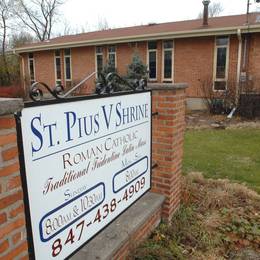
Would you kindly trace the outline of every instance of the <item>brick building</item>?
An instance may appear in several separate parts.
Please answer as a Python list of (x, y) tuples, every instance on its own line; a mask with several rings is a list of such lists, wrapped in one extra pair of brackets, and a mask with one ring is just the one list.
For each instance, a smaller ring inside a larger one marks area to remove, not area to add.
[[(239, 15), (192, 20), (132, 27), (106, 30), (86, 33), (55, 38), (44, 42), (30, 44), (16, 49), (13, 51), (21, 56), (21, 67), (24, 89), (28, 89), (31, 82), (41, 81), (53, 86), (60, 83), (64, 86), (69, 87), (79, 82), (88, 75), (95, 71), (99, 71), (108, 61), (112, 62), (120, 75), (126, 75), (127, 65), (131, 63), (133, 54), (137, 53), (149, 67), (149, 83), (176, 83), (185, 82), (189, 84), (187, 92), (189, 102), (193, 104), (194, 108), (200, 107), (201, 99), (206, 93), (200, 90), (205, 82), (209, 82), (208, 87), (217, 92), (225, 90), (233, 86), (238, 93), (239, 82), (246, 79), (254, 81), (259, 77), (260, 65), (260, 14), (252, 13), (248, 15)], [(87, 82), (87, 91), (93, 88), (95, 80), (94, 77)]]

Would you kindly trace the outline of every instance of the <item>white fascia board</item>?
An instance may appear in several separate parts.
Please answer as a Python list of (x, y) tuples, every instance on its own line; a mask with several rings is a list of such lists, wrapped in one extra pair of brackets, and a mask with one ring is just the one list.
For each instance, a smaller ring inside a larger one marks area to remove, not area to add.
[(46, 50), (50, 50), (62, 48), (71, 48), (89, 46), (96, 46), (106, 44), (113, 44), (133, 42), (137, 42), (151, 40), (172, 39), (183, 38), (202, 37), (207, 36), (226, 35), (237, 34), (237, 30), (240, 29), (242, 33), (253, 33), (260, 32), (260, 25), (256, 25), (246, 26), (221, 28), (217, 29), (202, 29), (189, 31), (171, 32), (151, 34), (147, 34), (143, 35), (122, 37), (108, 38), (101, 39), (97, 40), (77, 41), (73, 42), (52, 44), (37, 46), (25, 47), (17, 48), (13, 50), (16, 53), (22, 53), (40, 51)]

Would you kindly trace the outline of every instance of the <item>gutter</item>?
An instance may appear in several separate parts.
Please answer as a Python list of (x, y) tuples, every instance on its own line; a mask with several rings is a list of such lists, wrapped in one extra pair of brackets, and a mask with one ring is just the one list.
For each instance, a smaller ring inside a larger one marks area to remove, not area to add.
[(68, 43), (61, 43), (41, 45), (28, 47), (23, 47), (15, 49), (14, 48), (14, 52), (19, 53), (39, 51), (45, 50), (49, 50), (61, 48), (68, 48), (98, 45), (109, 44), (113, 44), (133, 42), (138, 42), (150, 40), (160, 40), (167, 39), (172, 38), (170, 39), (186, 38), (207, 36), (228, 35), (233, 34), (237, 34), (237, 30), (241, 30), (241, 33), (247, 33), (260, 32), (260, 25), (252, 25), (248, 32), (248, 26), (244, 26), (236, 27), (228, 27), (224, 29), (223, 28), (217, 29), (201, 29), (188, 31), (172, 32), (159, 33), (149, 34), (134, 36), (119, 37), (107, 38), (96, 40), (77, 41)]

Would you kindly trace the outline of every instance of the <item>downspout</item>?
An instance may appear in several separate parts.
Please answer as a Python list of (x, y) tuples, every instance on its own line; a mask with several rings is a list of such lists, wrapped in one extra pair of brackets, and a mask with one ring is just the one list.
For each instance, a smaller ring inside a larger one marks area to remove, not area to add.
[(238, 29), (237, 31), (237, 35), (239, 43), (238, 50), (238, 55), (237, 72), (236, 84), (235, 97), (235, 106), (226, 118), (231, 119), (232, 118), (234, 114), (237, 109), (239, 101), (240, 87), (240, 76), (241, 70), (242, 52), (242, 44), (241, 29)]
[(235, 102), (236, 106), (238, 106), (240, 90), (240, 77), (241, 69), (242, 53), (242, 42), (241, 29), (238, 29), (237, 31), (237, 35), (239, 43), (238, 50), (238, 55), (237, 72), (236, 89), (235, 98)]
[(246, 66), (247, 60), (246, 62), (247, 56), (247, 50), (248, 40), (248, 36), (247, 34), (245, 35), (244, 46), (243, 60), (243, 64), (242, 68), (243, 72), (246, 72)]

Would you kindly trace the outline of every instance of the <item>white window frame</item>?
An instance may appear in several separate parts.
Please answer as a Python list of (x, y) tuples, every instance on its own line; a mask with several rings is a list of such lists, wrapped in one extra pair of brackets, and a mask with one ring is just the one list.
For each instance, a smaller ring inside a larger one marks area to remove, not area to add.
[[(61, 73), (61, 78), (59, 79), (57, 78), (57, 74), (56, 59), (59, 58), (60, 58), (60, 64), (61, 62), (60, 67), (61, 70), (62, 66), (62, 59), (61, 50), (54, 50), (54, 60), (55, 76), (55, 83), (57, 86), (57, 82), (60, 82), (61, 85), (62, 81), (62, 70)], [(56, 55), (56, 51), (59, 51), (60, 53), (60, 55), (58, 56)]]
[[(102, 69), (104, 66), (104, 54), (103, 47), (101, 46), (96, 46), (95, 49), (95, 71), (97, 72), (96, 74), (96, 78), (98, 77), (98, 73), (97, 58), (98, 56), (102, 56)], [(102, 48), (102, 53), (98, 53), (97, 50), (98, 47)]]
[[(170, 82), (174, 83), (174, 40), (164, 40), (162, 43), (162, 78), (163, 82)], [(165, 56), (164, 55), (165, 51), (172, 51), (172, 74), (171, 72), (172, 77), (170, 78), (165, 78), (164, 75), (164, 60)], [(172, 48), (164, 48), (164, 42), (166, 42), (167, 41), (172, 41), (173, 45)]]
[[(70, 49), (70, 55), (66, 55), (65, 52), (65, 48), (64, 51), (64, 60), (63, 58), (64, 62), (64, 74), (65, 84), (66, 86), (66, 82), (71, 82), (72, 80), (72, 60), (71, 49), (69, 48), (67, 49)], [(70, 79), (67, 79), (66, 66), (66, 58), (69, 57), (70, 59), (70, 77), (71, 75)]]
[[(216, 92), (222, 92), (226, 91), (228, 87), (227, 85), (229, 68), (229, 64), (230, 56), (229, 58), (230, 46), (230, 37), (228, 36), (222, 35), (224, 36), (216, 36), (215, 39), (215, 43), (214, 58), (213, 75), (213, 91)], [(218, 78), (216, 77), (217, 71), (217, 53), (219, 48), (223, 48), (225, 47), (227, 49), (226, 54), (226, 63), (225, 78)], [(217, 45), (217, 38), (219, 38), (220, 37), (225, 37), (229, 40), (228, 41), (227, 45)], [(226, 82), (225, 89), (223, 90), (219, 90), (215, 89), (215, 82)]]
[[(115, 55), (115, 71), (117, 68), (117, 46), (115, 45), (111, 45), (107, 47), (107, 57), (108, 63), (110, 61), (109, 56), (110, 54)], [(109, 50), (110, 47), (115, 47), (115, 51), (111, 52)]]
[[(147, 67), (149, 72), (150, 70), (150, 65), (149, 56), (150, 52), (155, 52), (156, 56), (156, 77), (154, 78), (150, 78), (150, 73), (148, 73), (148, 80), (152, 82), (153, 81), (157, 81), (158, 64), (158, 53), (157, 48), (155, 49), (149, 49), (149, 42), (151, 41), (148, 41), (147, 44)], [(158, 45), (158, 42), (157, 43)]]
[[(30, 84), (33, 84), (36, 80), (35, 66), (35, 62), (34, 53), (32, 53), (33, 57), (34, 58), (30, 58), (30, 53), (28, 53), (28, 67), (30, 82)], [(31, 77), (30, 60), (31, 61), (33, 62), (33, 69), (34, 67), (33, 72), (33, 80)]]

